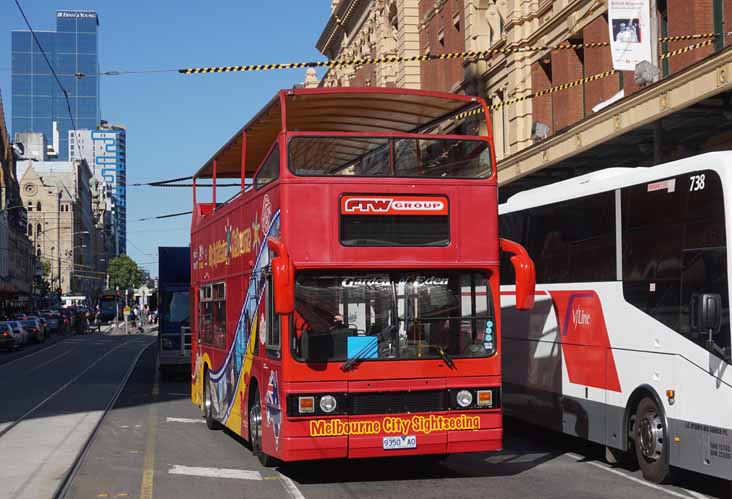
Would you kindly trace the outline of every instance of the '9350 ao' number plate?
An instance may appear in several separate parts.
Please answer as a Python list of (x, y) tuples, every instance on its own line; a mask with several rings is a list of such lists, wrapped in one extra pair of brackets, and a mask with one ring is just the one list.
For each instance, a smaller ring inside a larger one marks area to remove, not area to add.
[(383, 437), (383, 450), (408, 449), (412, 449), (416, 448), (416, 436), (410, 436)]

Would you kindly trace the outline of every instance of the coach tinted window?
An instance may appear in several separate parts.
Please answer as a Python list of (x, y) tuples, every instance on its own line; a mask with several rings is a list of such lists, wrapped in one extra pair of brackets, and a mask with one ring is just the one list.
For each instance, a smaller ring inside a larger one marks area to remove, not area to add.
[[(519, 243), (526, 247), (526, 226), (528, 218), (528, 211), (521, 211), (500, 215), (499, 220), (499, 231), (500, 237)], [(500, 281), (500, 285), (515, 285), (515, 272), (512, 264), (510, 260), (511, 254), (503, 252), (501, 254)]]
[(650, 183), (646, 183), (623, 189), (622, 196), (623, 230), (623, 290), (626, 301), (703, 347), (707, 347), (707, 333), (692, 330), (689, 319), (689, 311), (692, 295), (699, 293), (712, 293), (721, 295), (723, 304), (723, 324), (717, 343), (729, 353), (730, 346), (729, 325), (729, 298), (728, 294), (723, 191), (717, 172), (706, 170)]
[(614, 192), (608, 192), (544, 206), (530, 210), (528, 221), (528, 240), (526, 246), (530, 256), (536, 263), (537, 283), (553, 283), (611, 281), (616, 280)]

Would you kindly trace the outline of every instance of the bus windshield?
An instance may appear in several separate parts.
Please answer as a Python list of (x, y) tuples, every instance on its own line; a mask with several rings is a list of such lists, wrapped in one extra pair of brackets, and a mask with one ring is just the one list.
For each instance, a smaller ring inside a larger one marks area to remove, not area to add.
[(176, 324), (186, 322), (189, 320), (189, 293), (188, 289), (183, 291), (164, 291), (162, 294), (162, 306), (164, 317), (164, 321), (169, 324)]
[(495, 317), (488, 279), (486, 275), (476, 272), (427, 272), (423, 273), (397, 272), (398, 273), (333, 274), (301, 273), (296, 280), (296, 305), (293, 317), (295, 333), (292, 337), (293, 354), (297, 359), (310, 362), (340, 361), (356, 357), (366, 360), (389, 359), (433, 359), (443, 357), (487, 357), (495, 352)]
[(400, 138), (336, 136), (298, 137), (289, 140), (290, 169), (297, 175), (310, 176), (401, 177), (446, 178), (488, 178), (491, 174), (490, 150), (486, 141), (476, 139), (454, 138)]

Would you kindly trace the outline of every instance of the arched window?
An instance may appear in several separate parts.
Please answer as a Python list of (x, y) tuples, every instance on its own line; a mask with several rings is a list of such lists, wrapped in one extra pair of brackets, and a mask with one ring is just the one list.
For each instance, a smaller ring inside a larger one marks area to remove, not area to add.
[(33, 211), (33, 204), (30, 200), (28, 203), (27, 211)]
[(42, 205), (40, 201), (38, 201), (36, 205), (36, 210), (38, 211), (42, 211)]
[(28, 224), (27, 233), (28, 236), (32, 236), (33, 232), (33, 229), (32, 224)]
[(42, 231), (42, 226), (39, 222), (36, 227), (36, 235), (39, 236), (41, 235)]

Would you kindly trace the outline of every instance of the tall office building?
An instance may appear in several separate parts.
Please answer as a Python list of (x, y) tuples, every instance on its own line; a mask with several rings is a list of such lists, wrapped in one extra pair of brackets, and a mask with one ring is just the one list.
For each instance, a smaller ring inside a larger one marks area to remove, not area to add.
[(113, 250), (116, 255), (126, 253), (126, 130), (124, 126), (109, 124), (103, 121), (97, 130), (86, 130), (70, 131), (68, 137), (69, 146), (68, 157), (73, 160), (85, 160), (90, 167), (92, 174), (105, 189), (107, 202), (107, 209), (111, 214)]
[[(12, 132), (40, 132), (44, 134), (51, 159), (68, 160), (68, 132), (74, 128), (68, 110), (66, 100), (30, 31), (12, 31), (12, 54), (11, 70), (12, 78)], [(99, 21), (95, 11), (71, 11), (63, 10), (56, 13), (56, 31), (36, 31), (37, 38), (69, 96), (70, 105), (77, 129), (95, 130), (100, 122), (99, 82), (98, 73), (98, 35)]]

